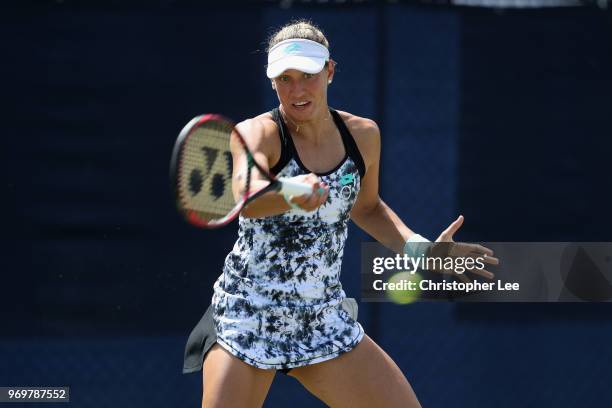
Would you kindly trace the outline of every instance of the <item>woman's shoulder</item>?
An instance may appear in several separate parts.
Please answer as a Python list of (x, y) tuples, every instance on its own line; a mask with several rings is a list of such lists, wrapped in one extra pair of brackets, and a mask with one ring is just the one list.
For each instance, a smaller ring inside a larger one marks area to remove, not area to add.
[(379, 136), (380, 132), (378, 126), (374, 120), (367, 118), (358, 116), (345, 111), (337, 110), (338, 113), (345, 123), (352, 134), (357, 137), (375, 137)]
[(367, 167), (374, 160), (378, 157), (380, 149), (380, 131), (378, 126), (375, 121), (368, 118), (362, 117), (344, 111), (336, 110), (346, 125), (354, 139)]
[(276, 123), (270, 112), (266, 112), (257, 116), (243, 120), (236, 125), (236, 128), (240, 133), (248, 144), (251, 151), (260, 151), (266, 154), (266, 155), (271, 162), (276, 162), (280, 153), (280, 140), (278, 134), (278, 128)]
[(237, 129), (246, 137), (250, 136), (253, 137), (268, 137), (273, 134), (276, 134), (278, 129), (275, 121), (270, 112), (266, 112), (257, 116), (243, 120), (236, 125)]
[(278, 128), (276, 123), (270, 112), (266, 112), (257, 116), (243, 120), (236, 125), (236, 129), (240, 132), (244, 139), (256, 144), (266, 144), (279, 145)]

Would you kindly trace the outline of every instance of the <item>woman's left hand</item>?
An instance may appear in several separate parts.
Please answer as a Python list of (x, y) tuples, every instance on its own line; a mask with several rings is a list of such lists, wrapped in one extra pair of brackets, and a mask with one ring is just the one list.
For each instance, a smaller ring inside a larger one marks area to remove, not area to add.
[[(475, 261), (479, 258), (486, 264), (495, 265), (499, 265), (499, 259), (493, 256), (494, 252), (490, 249), (478, 244), (455, 242), (453, 236), (462, 225), (465, 218), (461, 215), (447, 227), (434, 242), (445, 244), (433, 245), (428, 256), (434, 256), (471, 259)], [(495, 275), (486, 269), (473, 268), (468, 270), (470, 272), (488, 279), (492, 279)], [(453, 270), (444, 269), (436, 271), (454, 275), (463, 282), (470, 282), (470, 279), (463, 273), (458, 273)]]

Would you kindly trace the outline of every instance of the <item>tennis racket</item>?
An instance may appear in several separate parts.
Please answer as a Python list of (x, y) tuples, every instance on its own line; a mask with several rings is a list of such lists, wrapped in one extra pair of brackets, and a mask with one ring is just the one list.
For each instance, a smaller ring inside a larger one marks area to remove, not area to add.
[[(249, 150), (242, 136), (231, 121), (219, 114), (204, 114), (193, 119), (182, 129), (175, 143), (170, 164), (170, 178), (178, 210), (189, 223), (202, 228), (217, 228), (227, 225), (237, 217), (244, 206), (267, 192), (273, 191), (295, 196), (313, 193), (310, 185), (281, 178), (276, 178), (258, 164)], [(243, 157), (247, 165), (239, 167), (244, 174), (239, 174), (246, 182), (240, 198), (236, 201), (232, 192), (232, 174), (234, 166), (230, 146), (232, 140), (244, 151)], [(252, 171), (257, 171), (270, 183), (256, 191), (251, 191)]]

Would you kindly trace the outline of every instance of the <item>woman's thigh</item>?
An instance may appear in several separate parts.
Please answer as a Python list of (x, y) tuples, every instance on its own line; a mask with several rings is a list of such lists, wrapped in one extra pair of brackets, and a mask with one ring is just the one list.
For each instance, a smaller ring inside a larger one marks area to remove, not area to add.
[(214, 344), (205, 356), (203, 367), (203, 394), (202, 407), (208, 408), (231, 407), (261, 407), (266, 397), (276, 371), (261, 369), (248, 365), (225, 350), (218, 344)]
[(386, 353), (373, 341), (366, 335), (360, 343), (352, 350), (333, 359), (308, 366), (292, 369), (288, 374), (294, 377), (314, 395), (333, 408), (350, 407), (383, 407), (387, 408), (398, 407), (407, 408), (420, 407), (418, 400), (408, 381), (400, 369)]

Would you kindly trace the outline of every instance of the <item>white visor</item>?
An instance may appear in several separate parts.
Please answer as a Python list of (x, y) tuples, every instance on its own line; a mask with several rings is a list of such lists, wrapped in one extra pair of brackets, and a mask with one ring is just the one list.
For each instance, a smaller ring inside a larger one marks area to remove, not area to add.
[(313, 74), (320, 72), (323, 69), (325, 62), (329, 60), (329, 50), (324, 46), (314, 41), (303, 39), (287, 39), (273, 46), (268, 55), (267, 77), (271, 79), (278, 76), (288, 69), (295, 69), (306, 73)]

